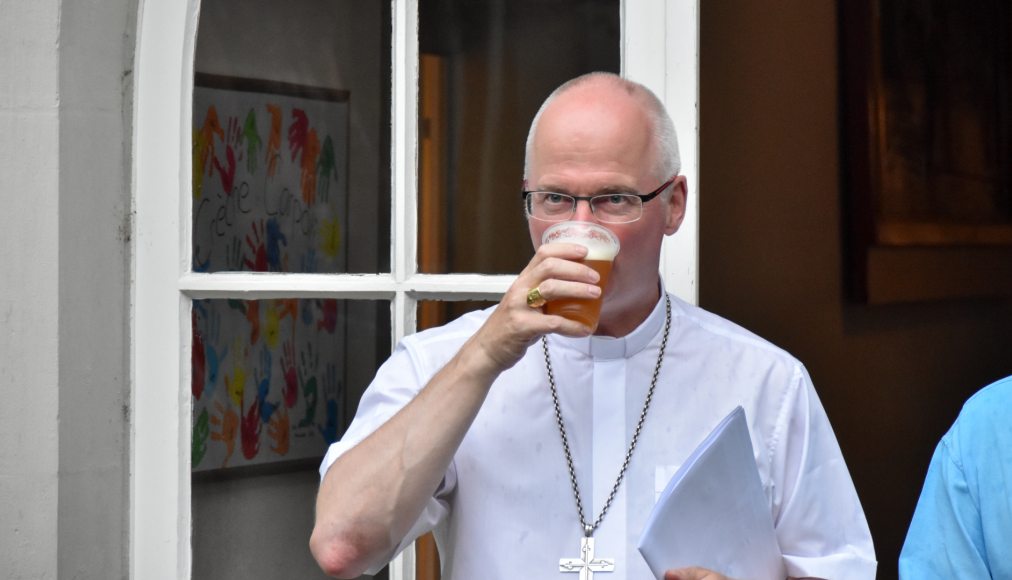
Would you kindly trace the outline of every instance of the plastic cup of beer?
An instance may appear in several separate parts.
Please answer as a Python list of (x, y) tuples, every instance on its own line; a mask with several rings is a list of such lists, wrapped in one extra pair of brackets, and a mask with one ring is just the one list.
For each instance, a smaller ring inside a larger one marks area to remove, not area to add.
[(582, 245), (588, 249), (587, 255), (581, 262), (591, 267), (601, 275), (597, 284), (602, 290), (602, 296), (595, 299), (558, 299), (547, 302), (544, 307), (544, 313), (559, 315), (584, 324), (591, 328), (597, 329), (602, 303), (603, 291), (608, 283), (613, 261), (620, 248), (619, 240), (613, 232), (595, 223), (578, 221), (567, 221), (554, 224), (543, 233), (542, 244), (559, 243), (570, 243)]

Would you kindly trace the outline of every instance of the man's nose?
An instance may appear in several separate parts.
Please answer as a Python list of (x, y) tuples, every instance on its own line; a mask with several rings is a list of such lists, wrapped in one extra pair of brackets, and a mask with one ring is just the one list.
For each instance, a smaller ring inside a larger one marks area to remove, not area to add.
[(596, 217), (593, 213), (590, 202), (590, 200), (578, 200), (577, 199), (573, 217), (571, 219), (575, 221), (583, 221), (592, 222), (596, 221)]

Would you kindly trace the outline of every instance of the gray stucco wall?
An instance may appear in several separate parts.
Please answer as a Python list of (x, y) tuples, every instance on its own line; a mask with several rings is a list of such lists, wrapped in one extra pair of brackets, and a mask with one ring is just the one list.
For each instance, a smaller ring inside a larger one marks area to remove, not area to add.
[(3, 574), (10, 578), (56, 578), (57, 564), (58, 420), (58, 216), (59, 190), (58, 167), (58, 1), (44, 0), (28, 3), (0, 3), (0, 97), (0, 191), (4, 225), (0, 233), (0, 377), (0, 487), (0, 561), (7, 563)]
[(129, 258), (131, 74), (136, 0), (94, 0), (62, 3), (56, 0), (0, 3), (0, 128), (0, 193), (5, 221), (0, 249), (0, 391), (5, 396), (0, 411), (0, 556), (6, 578), (126, 578), (128, 559)]
[(129, 435), (129, 295), (131, 102), (136, 0), (87, 0), (62, 3), (60, 38), (59, 209), (59, 447), (58, 570), (60, 578), (124, 578), (128, 577)]

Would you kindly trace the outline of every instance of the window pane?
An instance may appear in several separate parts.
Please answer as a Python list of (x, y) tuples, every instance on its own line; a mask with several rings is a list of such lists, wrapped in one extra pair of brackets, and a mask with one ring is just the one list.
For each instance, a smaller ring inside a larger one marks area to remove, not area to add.
[(319, 482), (318, 467), (328, 444), (343, 435), (357, 408), (359, 398), (380, 364), (390, 355), (390, 302), (306, 299), (239, 300), (213, 299), (194, 301), (192, 311), (192, 514), (193, 578), (315, 578), (321, 575), (307, 548), (306, 540), (313, 524), (313, 503)]
[(464, 0), (419, 0), (420, 69), (419, 218), (419, 270), (428, 273), (461, 272), (518, 273), (533, 254), (520, 199), (525, 143), (529, 124), (544, 98), (563, 81), (593, 70), (620, 72), (619, 0), (491, 0), (480, 2)]
[(339, 438), (355, 413), (360, 395), (390, 351), (389, 302), (310, 299), (239, 300), (215, 299), (192, 302), (192, 365), (193, 425), (192, 466), (194, 471), (271, 463), (283, 460), (322, 457), (328, 444)]
[(196, 47), (193, 119), (193, 270), (203, 272), (236, 271), (375, 273), (390, 270), (390, 3), (361, 0), (302, 0), (290, 4), (263, 0), (203, 0)]

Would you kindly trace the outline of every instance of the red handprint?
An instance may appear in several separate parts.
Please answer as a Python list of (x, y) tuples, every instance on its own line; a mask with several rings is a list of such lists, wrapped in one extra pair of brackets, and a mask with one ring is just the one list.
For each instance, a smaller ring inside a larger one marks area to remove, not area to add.
[(288, 141), (292, 161), (294, 162), (304, 146), (308, 134), (309, 126), (308, 118), (304, 110), (295, 107), (292, 111), (292, 121), (289, 127), (288, 134)]
[(316, 198), (317, 178), (316, 169), (321, 147), (320, 142), (315, 129), (310, 129), (304, 144), (301, 161), (301, 179), (300, 184), (303, 201), (309, 206), (314, 206)]
[(254, 399), (249, 409), (245, 414), (242, 420), (241, 431), (242, 448), (243, 454), (246, 459), (252, 459), (259, 453), (259, 442), (261, 431), (261, 422), (258, 402)]
[(260, 330), (259, 307), (260, 302), (256, 300), (251, 300), (246, 303), (246, 310), (245, 315), (251, 327), (250, 336), (250, 345), (255, 344), (259, 338)]
[(318, 302), (321, 304), (322, 315), (321, 319), (317, 322), (317, 330), (323, 330), (330, 334), (334, 333), (336, 329), (337, 317), (337, 300), (322, 300)]
[(251, 227), (251, 234), (247, 234), (245, 239), (248, 247), (253, 252), (253, 260), (248, 257), (244, 257), (244, 263), (247, 269), (252, 271), (263, 272), (268, 270), (267, 250), (263, 235), (264, 227), (262, 218), (259, 222), (254, 221)]
[(291, 316), (293, 323), (297, 319), (298, 305), (298, 299), (278, 299), (278, 319), (283, 319), (287, 316)]
[(214, 167), (218, 170), (223, 190), (226, 196), (231, 195), (235, 177), (237, 163), (235, 149), (240, 144), (242, 137), (241, 129), (237, 119), (233, 117), (229, 119), (228, 128), (226, 135), (226, 163), (224, 167), (217, 158), (213, 159)]
[(191, 378), (191, 387), (193, 398), (199, 400), (203, 393), (205, 385), (206, 369), (206, 356), (202, 333), (198, 327), (199, 321), (196, 308), (191, 310), (192, 349)]

